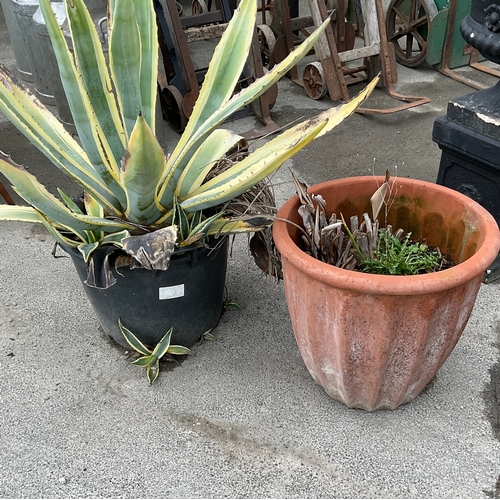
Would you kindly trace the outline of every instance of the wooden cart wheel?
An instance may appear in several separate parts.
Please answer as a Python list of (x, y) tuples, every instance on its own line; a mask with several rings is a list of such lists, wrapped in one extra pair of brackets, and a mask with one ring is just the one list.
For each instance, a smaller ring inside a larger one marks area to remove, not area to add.
[(259, 25), (256, 27), (262, 62), (263, 66), (270, 69), (275, 66), (274, 51), (276, 42), (276, 38), (271, 28), (267, 25)]
[(183, 98), (179, 90), (174, 85), (169, 85), (164, 87), (161, 92), (164, 116), (173, 130), (180, 133), (184, 131), (187, 123), (187, 118), (183, 110)]
[(387, 35), (388, 41), (393, 42), (397, 61), (401, 64), (408, 67), (417, 67), (423, 64), (426, 59), (427, 47), (427, 40), (432, 19), (437, 15), (438, 10), (433, 0), (392, 0), (388, 8), (386, 21)]
[(306, 65), (303, 72), (303, 80), (304, 88), (308, 96), (313, 99), (316, 100), (323, 98), (328, 91), (322, 67), (320, 62), (314, 62)]
[(193, 0), (191, 5), (191, 9), (192, 15), (198, 15), (208, 13), (209, 11), (208, 7), (204, 0)]

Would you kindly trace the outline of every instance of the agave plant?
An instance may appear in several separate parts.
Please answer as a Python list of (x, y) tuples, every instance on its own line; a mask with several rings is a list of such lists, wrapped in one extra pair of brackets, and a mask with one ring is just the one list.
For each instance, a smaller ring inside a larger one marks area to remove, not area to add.
[(84, 192), (84, 207), (80, 206), (60, 190), (61, 200), (48, 192), (42, 184), (8, 156), (0, 151), (0, 170), (29, 206), (0, 206), (0, 219), (42, 223), (60, 245), (78, 248), (91, 270), (93, 253), (99, 247), (121, 248), (147, 269), (167, 269), (174, 247), (201, 243), (211, 235), (260, 230), (272, 221), (268, 218), (232, 219), (224, 212), (224, 203), (243, 193), (277, 169), (281, 164), (313, 140), (329, 131), (353, 112), (368, 96), (376, 83), (376, 79), (355, 99), (336, 108), (332, 108), (290, 128), (217, 175), (208, 177), (214, 166), (243, 139), (232, 131), (216, 128), (230, 115), (257, 98), (274, 84), (311, 49), (326, 26), (327, 21), (282, 62), (236, 95), (234, 91), (248, 55), (255, 25), (257, 0), (242, 0), (214, 53), (198, 99), (186, 128), (171, 154), (167, 157), (155, 138), (155, 112), (157, 92), (158, 60), (157, 28), (153, 3), (130, 0), (109, 0), (109, 62), (105, 57), (94, 25), (83, 0), (65, 0), (74, 54), (70, 51), (48, 0), (39, 1), (58, 62), (61, 78), (79, 137), (78, 143), (54, 116), (27, 90), (20, 85), (5, 67), (0, 67), (0, 109), (56, 166), (80, 185)]

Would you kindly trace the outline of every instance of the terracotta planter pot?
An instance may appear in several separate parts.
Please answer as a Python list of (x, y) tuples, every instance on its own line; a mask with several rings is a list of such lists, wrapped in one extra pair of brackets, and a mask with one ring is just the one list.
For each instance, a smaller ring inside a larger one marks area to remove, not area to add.
[[(498, 227), (493, 217), (479, 205), (464, 195), (439, 185), (411, 179), (399, 179), (397, 199), (389, 211), (389, 224), (412, 232), (412, 238), (424, 238), (428, 244), (439, 246), (442, 251), (450, 255), (458, 265), (448, 270), (418, 276), (386, 276), (343, 270), (316, 260), (302, 251), (297, 244), (300, 239), (299, 230), (287, 222), (276, 221), (273, 230), (274, 239), (282, 258), (286, 298), (298, 346), (305, 364), (315, 381), (322, 385), (329, 395), (351, 407), (372, 411), (378, 409), (393, 409), (414, 399), (437, 372), (454, 348), (469, 318), (485, 271), (498, 254), (500, 243)], [(370, 198), (377, 187), (374, 177), (358, 177), (331, 181), (311, 187), (309, 192), (323, 195), (331, 211), (346, 218), (356, 214), (371, 213)], [(278, 211), (278, 217), (300, 224), (298, 196), (294, 196)]]

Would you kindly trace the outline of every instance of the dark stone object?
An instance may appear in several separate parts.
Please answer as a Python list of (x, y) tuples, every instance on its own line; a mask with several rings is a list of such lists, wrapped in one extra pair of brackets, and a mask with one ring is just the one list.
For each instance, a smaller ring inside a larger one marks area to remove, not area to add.
[(500, 30), (500, 5), (496, 3), (499, 0), (473, 0), (471, 4), (470, 14), (463, 19), (460, 26), (460, 30), (463, 37), (467, 43), (478, 50), (485, 58), (494, 62), (500, 65), (500, 35), (496, 35)]
[[(492, 214), (496, 221), (500, 226), (500, 81), (493, 87), (456, 98), (448, 103), (447, 115), (435, 120), (432, 137), (442, 151), (442, 155), (438, 174), (437, 183), (456, 190), (468, 196), (478, 202)], [(500, 0), (472, 0), (470, 14), (462, 20), (460, 30), (465, 41), (480, 52), (482, 56), (500, 65)], [(485, 282), (500, 278), (500, 255), (486, 273), (484, 278)]]

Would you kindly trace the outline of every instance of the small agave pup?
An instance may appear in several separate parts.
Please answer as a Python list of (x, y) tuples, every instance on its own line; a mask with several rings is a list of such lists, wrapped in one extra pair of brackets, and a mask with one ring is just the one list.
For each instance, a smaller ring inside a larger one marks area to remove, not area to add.
[(0, 151), (0, 170), (29, 206), (0, 206), (0, 220), (14, 220), (43, 224), (59, 244), (82, 254), (88, 270), (87, 284), (107, 288), (115, 282), (107, 259), (94, 259), (97, 249), (122, 250), (131, 257), (134, 265), (151, 270), (167, 270), (173, 249), (203, 244), (209, 236), (261, 230), (273, 221), (268, 217), (231, 218), (225, 213), (224, 204), (250, 189), (314, 139), (323, 135), (351, 114), (369, 95), (376, 84), (376, 79), (354, 100), (293, 126), (217, 175), (209, 175), (215, 165), (240, 143), (242, 137), (230, 131), (215, 128), (228, 117), (257, 98), (274, 84), (311, 49), (326, 26), (326, 22), (280, 64), (237, 94), (232, 95), (248, 55), (256, 18), (256, 0), (242, 0), (214, 53), (199, 96), (186, 129), (168, 158), (155, 138), (155, 118), (158, 66), (157, 26), (153, 3), (128, 0), (109, 0), (109, 64), (105, 59), (100, 41), (83, 0), (65, 0), (74, 54), (70, 51), (48, 0), (39, 1), (56, 55), (62, 81), (80, 141), (75, 141), (56, 118), (25, 89), (20, 87), (6, 68), (0, 66), (0, 109), (56, 166), (80, 185), (84, 191), (84, 207), (77, 205), (67, 194), (60, 192), (62, 201), (52, 195), (30, 174)]

